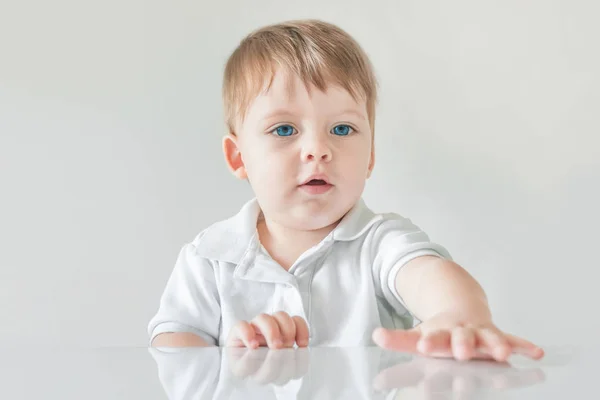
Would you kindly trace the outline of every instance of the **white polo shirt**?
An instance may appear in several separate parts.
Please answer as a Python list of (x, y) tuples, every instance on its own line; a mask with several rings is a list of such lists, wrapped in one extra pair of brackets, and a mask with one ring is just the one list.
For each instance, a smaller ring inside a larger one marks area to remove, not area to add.
[(430, 241), (427, 235), (408, 219), (394, 213), (376, 214), (369, 209), (362, 198), (328, 236), (301, 255), (288, 272), (272, 259), (260, 244), (256, 227), (261, 210), (255, 198), (244, 205), (237, 215), (208, 227), (191, 242), (182, 248), (160, 301), (158, 312), (149, 322), (148, 333), (151, 342), (156, 335), (167, 332), (191, 332), (216, 345), (224, 345), (231, 329), (240, 320), (250, 321), (261, 313), (271, 314), (281, 310), (304, 318), (309, 326), (309, 346), (373, 346), (371, 335), (376, 327), (403, 329), (412, 328), (418, 320), (406, 309), (395, 287), (395, 277), (400, 268), (415, 257), (430, 255), (452, 259), (446, 248)]

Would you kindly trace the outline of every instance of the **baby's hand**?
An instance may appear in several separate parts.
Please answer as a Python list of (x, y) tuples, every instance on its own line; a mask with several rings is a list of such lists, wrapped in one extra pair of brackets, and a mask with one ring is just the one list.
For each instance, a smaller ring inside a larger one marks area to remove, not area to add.
[(307, 347), (309, 338), (308, 327), (304, 319), (298, 316), (291, 317), (282, 310), (272, 315), (260, 314), (250, 322), (244, 321), (239, 321), (231, 330), (228, 338), (226, 342), (226, 347), (239, 347), (256, 348), (260, 346), (267, 346), (272, 349), (293, 347), (295, 342), (300, 347)]
[(491, 321), (475, 324), (463, 321), (457, 316), (451, 313), (441, 313), (409, 330), (390, 330), (382, 328), (376, 329), (373, 334), (373, 339), (377, 345), (384, 348), (404, 352), (420, 354), (433, 357), (454, 358), (458, 360), (481, 359), (494, 359), (498, 361), (506, 361), (512, 353), (519, 353), (534, 359), (541, 359), (545, 353), (541, 348), (526, 340), (500, 331)]

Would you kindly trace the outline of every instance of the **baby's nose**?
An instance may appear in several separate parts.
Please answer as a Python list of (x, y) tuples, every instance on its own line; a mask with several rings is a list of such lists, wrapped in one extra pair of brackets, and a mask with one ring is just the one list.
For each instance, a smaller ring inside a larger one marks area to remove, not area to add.
[(326, 142), (322, 139), (316, 139), (307, 144), (305, 148), (303, 156), (304, 161), (308, 162), (315, 161), (321, 161), (326, 162), (330, 161), (332, 157), (332, 153), (330, 148)]

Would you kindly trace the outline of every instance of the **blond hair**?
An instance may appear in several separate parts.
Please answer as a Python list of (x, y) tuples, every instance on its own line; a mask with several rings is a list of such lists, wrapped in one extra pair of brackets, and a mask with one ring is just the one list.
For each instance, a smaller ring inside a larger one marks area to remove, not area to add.
[(375, 111), (377, 100), (377, 83), (373, 68), (367, 55), (355, 40), (342, 29), (332, 24), (317, 20), (295, 20), (267, 26), (254, 31), (244, 38), (229, 58), (225, 67), (223, 85), (223, 96), (225, 120), (230, 133), (235, 133), (237, 125), (243, 121), (250, 103), (264, 89), (268, 90), (278, 67), (282, 67), (300, 77), (308, 91), (310, 84), (324, 92), (330, 83), (336, 84), (349, 92), (356, 101), (362, 96), (366, 101), (368, 117), (372, 132), (374, 131)]

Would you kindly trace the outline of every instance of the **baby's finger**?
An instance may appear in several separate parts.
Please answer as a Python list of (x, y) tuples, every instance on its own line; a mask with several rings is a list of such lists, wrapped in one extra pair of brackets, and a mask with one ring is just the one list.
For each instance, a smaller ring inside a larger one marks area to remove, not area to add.
[(373, 341), (379, 346), (385, 349), (408, 353), (417, 353), (417, 344), (421, 336), (421, 332), (415, 329), (407, 330), (392, 330), (384, 328), (378, 328), (373, 331), (372, 337)]
[(544, 355), (544, 350), (532, 343), (522, 338), (509, 334), (504, 333), (506, 338), (507, 338), (508, 342), (513, 348), (513, 352), (521, 354), (537, 360), (542, 358)]
[(246, 321), (239, 321), (232, 329), (229, 337), (227, 341), (227, 346), (234, 347), (238, 347), (257, 348), (259, 345), (254, 328)]
[(281, 333), (283, 345), (285, 347), (293, 347), (295, 342), (296, 334), (296, 325), (292, 318), (285, 312), (280, 311), (273, 314), (273, 317), (277, 323), (279, 327)]
[(252, 320), (252, 324), (264, 337), (269, 348), (281, 348), (283, 344), (280, 331), (279, 326), (273, 317), (266, 314), (260, 314)]
[(309, 342), (309, 331), (308, 326), (306, 322), (302, 317), (298, 316), (293, 316), (292, 319), (295, 324), (296, 333), (295, 340), (299, 347), (307, 347)]
[(451, 336), (450, 331), (446, 330), (437, 330), (431, 332), (423, 333), (417, 345), (417, 350), (422, 353), (426, 354), (441, 353), (443, 354), (450, 350), (451, 350)]
[(512, 350), (510, 345), (502, 333), (494, 329), (488, 328), (479, 328), (476, 332), (478, 347), (483, 347), (485, 352), (491, 355), (496, 361), (506, 361), (510, 355)]
[(472, 329), (460, 326), (453, 329), (451, 335), (451, 342), (452, 352), (454, 356), (457, 360), (468, 360), (474, 357), (475, 347), (475, 335)]

